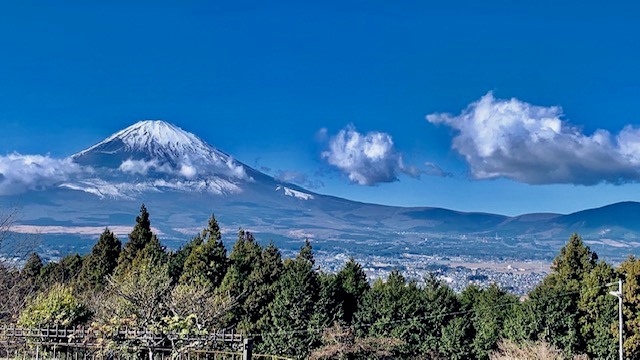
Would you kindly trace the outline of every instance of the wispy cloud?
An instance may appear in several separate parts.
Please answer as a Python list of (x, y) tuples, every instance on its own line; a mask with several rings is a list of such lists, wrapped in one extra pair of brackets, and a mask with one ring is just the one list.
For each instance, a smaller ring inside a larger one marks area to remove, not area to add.
[(314, 180), (305, 174), (301, 172), (288, 170), (277, 170), (279, 171), (275, 174), (275, 178), (280, 181), (287, 182), (302, 186), (309, 189), (317, 189), (324, 186), (323, 182), (319, 180)]
[(413, 166), (405, 166), (402, 154), (395, 149), (392, 137), (389, 134), (375, 131), (364, 134), (358, 132), (353, 125), (349, 125), (334, 136), (329, 139), (328, 149), (321, 154), (322, 158), (345, 174), (351, 182), (363, 185), (373, 185), (397, 181), (400, 174), (404, 174), (416, 178), (423, 174), (432, 174)]
[(476, 179), (490, 179), (503, 177), (530, 184), (544, 184), (563, 183), (592, 185), (603, 182), (615, 184), (640, 180), (640, 129), (629, 125), (614, 136), (607, 130), (599, 129), (591, 134), (586, 134), (579, 128), (562, 119), (562, 108), (555, 106), (546, 107), (533, 105), (517, 99), (497, 99), (490, 92), (477, 101), (472, 103), (458, 115), (435, 113), (426, 117), (429, 122), (449, 126), (457, 132), (451, 147), (464, 157), (470, 168), (471, 176)]
[(68, 180), (73, 176), (81, 173), (91, 171), (90, 168), (82, 167), (68, 158), (62, 159), (56, 159), (49, 156), (37, 155), (23, 155), (16, 153), (5, 156), (0, 156), (0, 195), (13, 195), (22, 193), (33, 190), (41, 190), (61, 183)]

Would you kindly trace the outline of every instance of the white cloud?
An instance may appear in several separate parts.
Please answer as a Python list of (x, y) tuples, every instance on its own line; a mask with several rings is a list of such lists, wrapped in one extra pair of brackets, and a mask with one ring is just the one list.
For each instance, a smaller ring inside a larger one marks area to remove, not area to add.
[(171, 172), (171, 168), (166, 164), (161, 164), (155, 159), (149, 161), (143, 160), (138, 160), (128, 159), (123, 161), (119, 167), (119, 170), (126, 173), (133, 174), (147, 175), (149, 171), (153, 170), (155, 171), (169, 173)]
[(0, 195), (12, 195), (21, 193), (32, 190), (40, 190), (60, 184), (62, 182), (66, 181), (74, 175), (84, 172), (90, 172), (91, 168), (84, 168), (74, 162), (70, 158), (60, 159), (52, 158), (48, 156), (36, 155), (23, 155), (15, 153), (5, 156), (0, 156)]
[(588, 185), (606, 182), (616, 184), (640, 180), (640, 130), (628, 125), (614, 137), (606, 130), (598, 129), (592, 134), (586, 134), (579, 128), (562, 119), (562, 108), (555, 106), (546, 107), (533, 105), (514, 98), (509, 100), (496, 99), (491, 92), (471, 104), (457, 116), (444, 113), (429, 114), (426, 118), (430, 123), (447, 125), (457, 132), (451, 147), (464, 157), (470, 167), (471, 176), (476, 179), (508, 178), (530, 184), (566, 183)]
[(197, 169), (193, 166), (185, 164), (182, 164), (179, 172), (180, 172), (181, 175), (187, 178), (194, 178), (197, 173)]
[(374, 185), (380, 183), (397, 181), (399, 173), (404, 173), (411, 176), (418, 177), (421, 171), (412, 167), (404, 167), (402, 156), (394, 147), (392, 137), (388, 134), (380, 132), (370, 132), (366, 134), (361, 134), (352, 126), (348, 126), (329, 140), (329, 149), (320, 155), (330, 164), (334, 166), (347, 175), (350, 181), (362, 185)]

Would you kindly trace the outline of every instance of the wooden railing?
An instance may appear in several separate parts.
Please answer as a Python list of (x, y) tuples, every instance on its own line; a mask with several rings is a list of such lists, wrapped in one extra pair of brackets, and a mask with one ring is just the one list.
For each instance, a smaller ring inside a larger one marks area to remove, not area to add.
[[(0, 331), (0, 358), (43, 359), (48, 358), (63, 359), (87, 359), (120, 358), (118, 351), (125, 353), (134, 351), (147, 353), (150, 359), (226, 359), (250, 360), (256, 358), (275, 360), (289, 360), (284, 358), (267, 355), (252, 355), (253, 340), (233, 331), (220, 331), (204, 334), (186, 334), (175, 332), (156, 332), (148, 330), (130, 329), (120, 329), (112, 331), (105, 331), (80, 327), (72, 329), (62, 328), (24, 328), (12, 326), (1, 326)], [(105, 349), (105, 341), (116, 345), (117, 350)], [(173, 346), (178, 342), (183, 345), (177, 347)], [(132, 342), (138, 345), (131, 346)]]

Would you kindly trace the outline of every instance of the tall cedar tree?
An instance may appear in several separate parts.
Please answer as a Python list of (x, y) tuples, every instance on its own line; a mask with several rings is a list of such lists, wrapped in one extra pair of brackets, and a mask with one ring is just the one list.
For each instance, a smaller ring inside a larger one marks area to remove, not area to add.
[(91, 252), (85, 260), (78, 280), (78, 286), (80, 289), (87, 290), (91, 289), (99, 291), (103, 290), (107, 283), (107, 277), (111, 275), (115, 269), (119, 258), (122, 246), (121, 241), (117, 238), (113, 232), (106, 228), (101, 235), (98, 241), (93, 247)]
[(129, 235), (129, 241), (124, 246), (118, 258), (118, 265), (115, 272), (119, 275), (129, 270), (133, 261), (139, 253), (144, 249), (147, 244), (151, 242), (154, 236), (151, 230), (151, 226), (149, 214), (144, 204), (141, 204), (140, 213), (136, 218), (136, 223), (132, 231)]
[(618, 316), (617, 307), (617, 299), (608, 294), (609, 289), (601, 285), (613, 282), (617, 280), (617, 275), (613, 267), (604, 262), (599, 262), (584, 278), (583, 285), (581, 286), (579, 304), (580, 316), (579, 323), (581, 327), (581, 335), (586, 342), (586, 354), (593, 359), (612, 359), (616, 357), (618, 340), (613, 331), (614, 323)]
[(169, 253), (169, 264), (168, 271), (173, 283), (177, 283), (181, 277), (183, 273), (184, 269), (184, 265), (186, 260), (194, 249), (203, 244), (202, 236), (198, 235), (189, 242), (181, 247), (177, 251)]
[(320, 285), (314, 267), (314, 262), (312, 248), (308, 240), (294, 259), (289, 259), (285, 261), (283, 273), (278, 282), (274, 299), (270, 306), (270, 326), (267, 330), (268, 335), (264, 336), (264, 349), (272, 354), (292, 356), (298, 359), (307, 359), (315, 340), (311, 333), (310, 325), (318, 299)]
[(354, 314), (358, 311), (358, 307), (365, 293), (369, 290), (370, 286), (361, 265), (357, 263), (353, 257), (352, 257), (337, 274), (337, 279), (339, 286), (339, 301), (341, 302), (343, 310), (343, 319), (345, 323), (350, 324), (352, 323)]
[(240, 229), (238, 233), (238, 237), (233, 247), (229, 257), (230, 265), (220, 287), (220, 291), (227, 293), (236, 300), (232, 310), (225, 317), (224, 323), (228, 326), (238, 327), (244, 331), (248, 331), (256, 324), (250, 324), (248, 318), (253, 316), (247, 312), (246, 305), (247, 298), (255, 289), (254, 284), (250, 283), (250, 277), (254, 270), (259, 265), (262, 249), (255, 239), (251, 232)]
[(194, 282), (211, 286), (216, 289), (220, 284), (227, 271), (229, 262), (227, 258), (226, 250), (221, 240), (221, 234), (219, 226), (213, 214), (208, 221), (208, 227), (202, 231), (201, 238), (205, 241), (200, 245), (195, 247), (186, 258), (180, 280), (181, 283), (190, 283)]
[(243, 328), (250, 333), (257, 333), (265, 331), (268, 325), (269, 304), (272, 302), (275, 295), (276, 285), (282, 273), (283, 267), (281, 253), (272, 242), (263, 249), (258, 264), (251, 273), (249, 277), (249, 287), (252, 291), (248, 293), (244, 303), (245, 318), (243, 322)]
[(573, 234), (552, 263), (552, 272), (530, 294), (526, 302), (522, 304), (522, 309), (515, 314), (517, 322), (512, 315), (506, 322), (515, 329), (508, 330), (514, 338), (525, 337), (520, 340), (546, 341), (572, 355), (585, 352), (588, 339), (582, 338), (579, 303), (581, 290), (585, 276), (595, 268), (597, 257), (583, 242), (579, 234)]

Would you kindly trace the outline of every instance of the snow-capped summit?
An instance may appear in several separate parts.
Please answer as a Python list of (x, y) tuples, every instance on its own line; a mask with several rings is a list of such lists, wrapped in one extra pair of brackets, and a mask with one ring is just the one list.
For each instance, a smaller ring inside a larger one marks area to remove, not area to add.
[(104, 140), (72, 156), (74, 162), (95, 169), (95, 178), (65, 183), (63, 187), (99, 194), (101, 196), (119, 197), (142, 191), (159, 191), (169, 189), (200, 192), (204, 191), (217, 194), (236, 193), (241, 191), (241, 183), (254, 180), (248, 172), (254, 172), (249, 167), (235, 160), (230, 156), (208, 144), (195, 135), (167, 122), (159, 120), (144, 120), (136, 123), (108, 137)]
[(136, 123), (114, 134), (97, 144), (72, 156), (79, 164), (88, 161), (95, 164), (94, 156), (113, 157), (113, 155), (124, 155), (137, 160), (156, 160), (162, 162), (168, 161), (175, 164), (183, 161), (213, 163), (217, 164), (229, 162), (231, 157), (209, 145), (195, 135), (167, 122), (159, 120), (144, 120)]
[(245, 166), (232, 158), (227, 154), (206, 143), (197, 136), (169, 123), (159, 120), (145, 120), (134, 124), (112, 135), (95, 145), (72, 156), (73, 160), (80, 164), (96, 167), (117, 168), (125, 172), (134, 173), (138, 172), (146, 174), (150, 169), (165, 173), (174, 172), (188, 178), (193, 178), (196, 174), (205, 175), (216, 174), (238, 179), (243, 179), (247, 177)]

